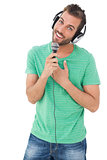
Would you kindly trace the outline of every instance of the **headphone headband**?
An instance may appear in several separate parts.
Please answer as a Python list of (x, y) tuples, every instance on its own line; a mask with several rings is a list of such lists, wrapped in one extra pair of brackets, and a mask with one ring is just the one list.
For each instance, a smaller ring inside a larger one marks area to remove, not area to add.
[[(73, 43), (77, 43), (84, 35), (86, 31), (86, 25), (84, 25), (82, 29), (74, 35), (74, 36), (71, 41)], [(59, 11), (61, 12), (58, 12), (55, 16), (53, 20), (54, 21), (52, 25), (52, 30), (54, 27), (54, 26), (59, 19), (60, 18), (60, 14), (64, 13), (62, 12), (64, 11)], [(80, 31), (83, 30), (83, 32)]]
[(63, 14), (63, 11), (59, 11), (61, 12), (58, 12), (55, 16), (53, 20), (55, 20), (57, 16), (61, 14), (62, 12)]

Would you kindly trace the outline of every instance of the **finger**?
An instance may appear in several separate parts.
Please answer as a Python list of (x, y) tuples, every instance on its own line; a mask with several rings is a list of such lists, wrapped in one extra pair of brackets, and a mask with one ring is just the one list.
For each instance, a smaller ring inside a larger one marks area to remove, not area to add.
[(50, 62), (57, 62), (58, 64), (58, 62), (57, 58), (52, 58), (54, 59), (50, 59)]
[(59, 63), (52, 63), (53, 68), (55, 65), (57, 68), (58, 64)]
[(58, 54), (56, 53), (52, 53), (46, 58), (50, 58), (49, 59), (53, 57), (54, 56), (58, 57)]

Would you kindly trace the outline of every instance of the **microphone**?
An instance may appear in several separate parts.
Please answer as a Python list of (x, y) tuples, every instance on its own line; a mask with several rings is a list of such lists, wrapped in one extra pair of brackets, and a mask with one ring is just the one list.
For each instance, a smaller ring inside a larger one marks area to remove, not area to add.
[[(54, 53), (56, 53), (59, 48), (59, 44), (55, 42), (52, 42), (51, 46), (53, 54)], [(56, 56), (51, 57), (54, 58), (56, 58)]]

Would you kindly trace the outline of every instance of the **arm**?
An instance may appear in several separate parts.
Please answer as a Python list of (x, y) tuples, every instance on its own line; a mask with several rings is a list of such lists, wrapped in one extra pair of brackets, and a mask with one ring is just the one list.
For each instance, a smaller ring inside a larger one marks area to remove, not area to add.
[[(46, 59), (46, 60), (45, 64), (44, 69), (40, 77), (39, 78), (37, 74), (29, 74), (27, 75), (26, 84), (26, 93), (29, 101), (33, 104), (34, 104), (39, 100), (41, 99), (44, 93), (46, 84), (49, 76), (53, 73), (53, 71), (57, 69), (58, 63), (58, 62), (57, 58), (51, 58), (54, 56), (59, 56), (55, 53), (51, 53)], [(35, 69), (33, 58), (31, 60), (31, 57), (28, 60), (27, 64), (28, 66), (28, 73), (30, 72), (37, 73)], [(30, 54), (28, 55), (31, 56)], [(57, 63), (52, 63), (55, 62)]]
[(99, 107), (99, 95), (100, 97), (99, 85), (87, 85), (83, 86), (84, 92), (80, 90), (72, 84), (70, 80), (69, 80), (64, 84), (64, 88), (75, 101), (82, 106), (87, 109), (91, 111), (91, 112), (95, 112)]
[(27, 75), (26, 84), (26, 92), (29, 102), (32, 102), (30, 103), (34, 104), (39, 100), (41, 99), (44, 93), (46, 84), (48, 78), (46, 77), (42, 74), (41, 75), (39, 78), (37, 74), (29, 74)]

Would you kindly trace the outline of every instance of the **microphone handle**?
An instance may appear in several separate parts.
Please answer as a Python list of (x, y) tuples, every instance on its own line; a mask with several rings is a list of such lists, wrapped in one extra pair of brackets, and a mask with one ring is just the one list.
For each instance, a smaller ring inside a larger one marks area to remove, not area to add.
[[(53, 53), (56, 53), (58, 51), (54, 50), (53, 49)], [(56, 58), (56, 56), (51, 57), (54, 58)], [(54, 61), (54, 63), (55, 63), (55, 62)]]
[[(58, 51), (54, 50), (53, 49), (53, 53), (56, 53)], [(56, 58), (56, 56), (51, 57), (54, 58)], [(52, 62), (55, 63), (57, 62)]]

